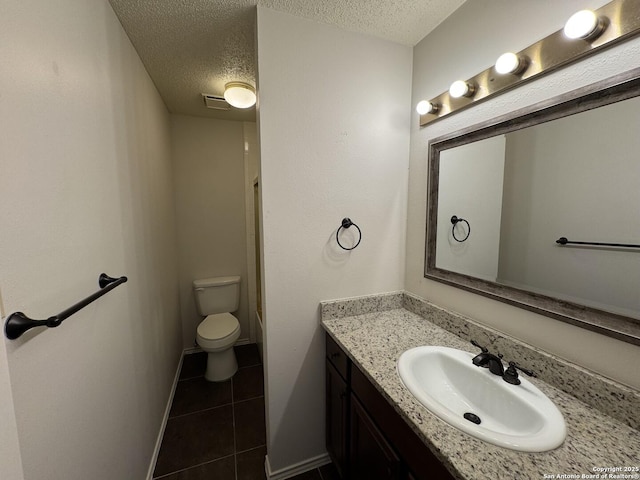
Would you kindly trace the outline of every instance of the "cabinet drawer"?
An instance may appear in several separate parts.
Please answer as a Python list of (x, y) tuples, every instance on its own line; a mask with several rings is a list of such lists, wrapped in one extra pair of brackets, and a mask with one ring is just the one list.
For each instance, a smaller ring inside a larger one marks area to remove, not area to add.
[(328, 359), (333, 365), (346, 382), (348, 381), (349, 359), (337, 343), (327, 334), (326, 337), (326, 355)]

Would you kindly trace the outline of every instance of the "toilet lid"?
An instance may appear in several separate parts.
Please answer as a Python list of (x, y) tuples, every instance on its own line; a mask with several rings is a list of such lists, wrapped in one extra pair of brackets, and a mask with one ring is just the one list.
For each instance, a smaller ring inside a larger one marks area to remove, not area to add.
[(229, 313), (221, 313), (207, 316), (199, 325), (197, 329), (197, 333), (200, 337), (208, 339), (221, 339), (233, 334), (239, 327), (239, 322), (234, 316)]

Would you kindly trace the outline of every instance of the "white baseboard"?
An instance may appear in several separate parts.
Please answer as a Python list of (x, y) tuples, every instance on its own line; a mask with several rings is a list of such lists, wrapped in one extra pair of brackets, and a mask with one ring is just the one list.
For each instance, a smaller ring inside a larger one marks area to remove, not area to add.
[(202, 350), (199, 346), (195, 346), (193, 347), (185, 348), (183, 351), (183, 356), (192, 354), (202, 352)]
[(184, 356), (187, 350), (183, 351), (175, 374), (173, 383), (165, 410), (164, 416), (162, 421), (149, 467), (147, 476), (147, 480), (152, 480), (163, 437), (166, 427), (175, 393), (178, 383)]
[(327, 453), (320, 455), (312, 458), (284, 468), (280, 469), (276, 471), (272, 471), (270, 464), (268, 454), (265, 458), (265, 472), (268, 480), (284, 480), (317, 468), (326, 464), (331, 463), (331, 459)]

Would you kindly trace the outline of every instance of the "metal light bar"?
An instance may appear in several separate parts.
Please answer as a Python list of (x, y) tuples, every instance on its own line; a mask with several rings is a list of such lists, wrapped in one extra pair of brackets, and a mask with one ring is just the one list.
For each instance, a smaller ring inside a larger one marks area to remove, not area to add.
[(511, 74), (498, 74), (494, 66), (465, 81), (475, 89), (472, 95), (453, 98), (447, 91), (430, 100), (430, 103), (437, 106), (437, 111), (420, 115), (420, 127), (451, 114), (464, 109), (476, 103), (520, 85), (526, 82), (628, 39), (640, 33), (640, 0), (615, 0), (595, 11), (601, 25), (596, 37), (572, 39), (567, 38), (562, 29), (548, 36), (516, 54), (526, 65)]

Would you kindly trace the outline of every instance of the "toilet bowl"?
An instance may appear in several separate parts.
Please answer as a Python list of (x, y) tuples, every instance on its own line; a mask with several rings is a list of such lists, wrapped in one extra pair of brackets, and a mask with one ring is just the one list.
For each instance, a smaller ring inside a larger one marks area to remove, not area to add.
[(209, 381), (223, 381), (232, 377), (236, 372), (238, 367), (233, 346), (240, 335), (240, 326), (237, 318), (229, 313), (208, 315), (198, 326), (196, 339), (197, 343), (204, 351), (208, 353), (205, 379)]
[(216, 277), (193, 281), (196, 306), (199, 314), (205, 317), (197, 327), (196, 342), (207, 354), (207, 364), (205, 379), (214, 382), (223, 381), (231, 378), (236, 372), (238, 367), (233, 347), (240, 335), (240, 325), (237, 318), (231, 314), (239, 308), (240, 276), (229, 276), (225, 277)]

